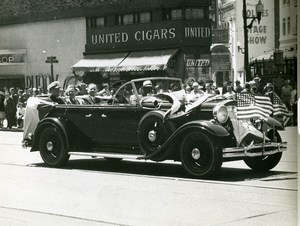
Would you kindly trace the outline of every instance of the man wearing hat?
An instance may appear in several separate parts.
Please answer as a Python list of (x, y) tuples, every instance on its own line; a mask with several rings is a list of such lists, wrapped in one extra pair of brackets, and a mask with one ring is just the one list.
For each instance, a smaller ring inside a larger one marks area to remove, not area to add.
[(203, 95), (204, 93), (200, 88), (200, 86), (198, 82), (194, 82), (192, 85), (193, 91), (192, 89), (191, 93), (190, 97), (191, 95), (190, 101), (192, 102), (196, 101), (199, 97)]
[(239, 80), (236, 80), (235, 82), (236, 86), (235, 89), (236, 93), (240, 93), (243, 89), (243, 87), (241, 85)]
[(143, 92), (143, 96), (152, 96), (153, 94), (153, 86), (151, 81), (149, 80), (147, 80), (143, 82), (143, 90), (142, 88)]
[(255, 76), (253, 80), (255, 83), (255, 85), (254, 85), (256, 89), (256, 92), (262, 94), (263, 92), (264, 87), (261, 81), (261, 78), (257, 76), (256, 77)]
[(53, 102), (60, 104), (65, 104), (65, 102), (59, 97), (60, 91), (60, 83), (57, 81), (53, 81), (55, 82), (50, 83), (48, 87), (49, 97)]

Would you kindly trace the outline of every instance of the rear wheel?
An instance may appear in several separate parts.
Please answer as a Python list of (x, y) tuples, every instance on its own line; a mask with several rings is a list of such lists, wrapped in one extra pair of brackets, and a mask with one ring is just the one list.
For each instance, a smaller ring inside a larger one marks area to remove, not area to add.
[(43, 129), (40, 136), (39, 144), (39, 148), (40, 154), (43, 160), (47, 165), (56, 167), (61, 166), (67, 162), (70, 156), (68, 154), (64, 138), (62, 132), (55, 127), (54, 126), (50, 126), (50, 127)]
[(220, 168), (222, 164), (222, 154), (220, 150), (214, 146), (214, 140), (210, 139), (208, 135), (198, 131), (193, 131), (188, 134), (184, 139), (182, 145), (180, 153), (181, 161), (184, 168), (188, 173), (198, 178), (204, 178), (212, 175), (217, 172)]
[[(245, 159), (244, 162), (245, 162), (247, 166), (256, 171), (261, 172), (265, 172), (270, 170), (276, 166), (279, 162), (280, 161), (282, 156), (282, 152), (280, 152), (275, 154), (267, 156), (261, 156), (249, 158)], [(270, 130), (267, 135), (271, 140), (272, 141), (277, 142), (281, 142), (282, 140), (278, 132), (276, 130), (275, 133), (275, 137), (273, 130)]]

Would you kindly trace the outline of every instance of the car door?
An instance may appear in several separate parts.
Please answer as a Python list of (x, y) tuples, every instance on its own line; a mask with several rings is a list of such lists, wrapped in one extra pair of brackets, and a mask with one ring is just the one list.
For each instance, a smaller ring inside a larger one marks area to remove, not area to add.
[(94, 119), (95, 126), (94, 124), (95, 131), (94, 138), (98, 144), (105, 145), (128, 146), (138, 146), (137, 133), (137, 128), (140, 120), (144, 114), (143, 110), (137, 106), (128, 105), (124, 105), (114, 106), (104, 106), (95, 108)]
[(93, 118), (94, 112), (94, 107), (90, 105), (68, 105), (68, 106), (64, 115), (64, 117), (68, 120), (68, 124), (70, 125), (71, 132), (73, 137), (75, 137), (79, 139), (83, 138), (82, 135), (86, 138), (87, 138), (91, 141), (93, 141), (93, 134), (95, 133), (94, 126)]
[(145, 113), (145, 110), (142, 109), (138, 103), (138, 97), (136, 91), (133, 87), (131, 83), (126, 84), (117, 91), (115, 97), (113, 104), (109, 105), (109, 104), (99, 106), (95, 108), (94, 121), (97, 126), (95, 126), (95, 138), (99, 144), (103, 145), (126, 146), (138, 146), (137, 133), (137, 128), (140, 120)]

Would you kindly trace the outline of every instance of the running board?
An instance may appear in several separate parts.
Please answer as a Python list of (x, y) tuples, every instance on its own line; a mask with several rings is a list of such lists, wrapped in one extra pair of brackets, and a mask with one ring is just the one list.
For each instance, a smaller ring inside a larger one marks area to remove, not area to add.
[(103, 152), (102, 152), (68, 152), (69, 155), (87, 156), (96, 157), (110, 158), (123, 159), (141, 159), (146, 157), (143, 155), (124, 154), (109, 153)]

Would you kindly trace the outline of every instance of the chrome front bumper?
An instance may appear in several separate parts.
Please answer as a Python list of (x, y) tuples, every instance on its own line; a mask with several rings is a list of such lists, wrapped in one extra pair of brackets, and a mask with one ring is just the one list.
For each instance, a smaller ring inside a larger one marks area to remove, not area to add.
[(270, 143), (264, 143), (254, 144), (243, 147), (237, 147), (223, 148), (223, 158), (248, 157), (265, 156), (266, 156), (274, 154), (281, 152), (286, 151), (287, 147), (287, 142), (283, 142), (279, 143), (272, 142)]

